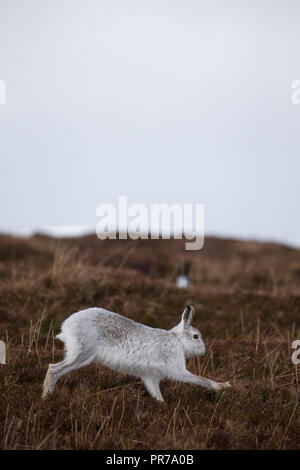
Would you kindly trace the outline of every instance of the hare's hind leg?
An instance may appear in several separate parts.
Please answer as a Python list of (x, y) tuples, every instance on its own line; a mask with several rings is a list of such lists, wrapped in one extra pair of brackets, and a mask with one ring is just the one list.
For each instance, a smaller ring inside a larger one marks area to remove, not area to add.
[(94, 355), (84, 352), (86, 353), (80, 353), (75, 359), (70, 362), (66, 360), (56, 364), (50, 364), (45, 378), (43, 389), (43, 393), (42, 398), (44, 399), (50, 394), (54, 391), (55, 385), (58, 379), (67, 373), (85, 366), (91, 363), (94, 359)]
[(49, 364), (47, 372), (44, 380), (43, 387), (43, 391), (42, 398), (45, 399), (48, 394), (52, 393), (54, 387), (52, 383), (53, 379), (52, 380), (52, 375), (51, 364)]
[(163, 402), (164, 400), (159, 387), (160, 379), (154, 376), (145, 376), (147, 377), (142, 377), (142, 380), (145, 386), (145, 387), (151, 396), (159, 401)]
[(50, 394), (54, 391), (55, 385), (58, 379), (67, 373), (85, 366), (91, 363), (95, 358), (94, 354), (89, 350), (80, 350), (72, 352), (68, 351), (65, 359), (59, 363), (53, 364), (49, 364), (48, 370), (44, 381), (42, 398), (44, 399)]
[(56, 370), (63, 367), (68, 365), (69, 363), (67, 359), (65, 359), (59, 363), (55, 364), (49, 364), (47, 372), (44, 380), (43, 387), (43, 391), (42, 398), (44, 399), (54, 391), (55, 384), (59, 377), (57, 377)]

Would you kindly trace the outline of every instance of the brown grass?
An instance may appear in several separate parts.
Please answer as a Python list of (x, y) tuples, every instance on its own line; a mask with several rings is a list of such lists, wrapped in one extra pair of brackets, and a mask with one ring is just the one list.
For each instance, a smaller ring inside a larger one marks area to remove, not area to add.
[[(280, 245), (208, 238), (201, 252), (186, 252), (182, 240), (102, 241), (93, 236), (72, 240), (56, 240), (38, 235), (26, 241), (2, 235), (0, 239), (0, 338), (7, 343), (8, 364), (0, 367), (0, 440), (2, 449), (300, 449), (299, 435), (300, 423), (299, 403), (300, 369), (291, 363), (291, 342), (300, 338), (300, 252)], [(146, 394), (142, 385), (134, 378), (116, 373), (94, 364), (64, 377), (58, 382), (54, 395), (45, 402), (41, 400), (42, 384), (49, 362), (58, 362), (63, 355), (63, 344), (54, 339), (62, 320), (75, 311), (89, 306), (103, 306), (151, 326), (169, 328), (176, 324), (187, 301), (193, 303), (197, 310), (194, 323), (202, 333), (208, 349), (205, 358), (189, 360), (188, 366), (191, 371), (220, 381), (231, 380), (234, 389), (217, 395), (196, 386), (165, 381), (161, 387), (166, 403), (160, 404)], [(191, 286), (187, 289), (177, 289), (173, 281), (180, 272), (190, 276)]]

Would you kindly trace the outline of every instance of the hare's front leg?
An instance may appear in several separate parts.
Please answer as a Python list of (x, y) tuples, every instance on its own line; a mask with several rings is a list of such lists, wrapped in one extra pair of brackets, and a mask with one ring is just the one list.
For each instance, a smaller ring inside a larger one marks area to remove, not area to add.
[(164, 402), (164, 400), (160, 390), (159, 385), (160, 379), (154, 376), (146, 376), (141, 378), (145, 386), (145, 387), (151, 396), (159, 401)]
[(171, 379), (181, 381), (187, 383), (193, 383), (204, 387), (213, 390), (217, 391), (232, 387), (231, 386), (229, 382), (227, 382), (221, 383), (213, 381), (209, 379), (199, 376), (193, 374), (187, 370), (185, 370), (180, 373), (176, 373), (174, 376), (170, 377)]

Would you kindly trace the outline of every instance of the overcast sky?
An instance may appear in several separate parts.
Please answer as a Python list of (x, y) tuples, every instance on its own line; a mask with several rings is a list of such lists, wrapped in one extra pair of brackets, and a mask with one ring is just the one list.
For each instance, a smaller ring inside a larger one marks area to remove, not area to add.
[(205, 203), (205, 234), (276, 240), (300, 245), (300, 105), (291, 104), (292, 82), (300, 77), (300, 0), (179, 0), (119, 0), (42, 0), (0, 0), (0, 79), (6, 82), (6, 105), (0, 105), (0, 231), (56, 225), (96, 225), (96, 207), (103, 202), (117, 202), (118, 195), (127, 195), (129, 203)]

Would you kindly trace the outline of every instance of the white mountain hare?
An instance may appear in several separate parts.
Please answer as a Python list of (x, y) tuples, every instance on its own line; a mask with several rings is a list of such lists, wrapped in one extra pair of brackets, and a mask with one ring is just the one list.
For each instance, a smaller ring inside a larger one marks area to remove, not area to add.
[(219, 383), (193, 374), (186, 369), (185, 359), (194, 356), (200, 356), (205, 354), (205, 347), (200, 332), (190, 325), (195, 311), (192, 306), (187, 306), (184, 311), (180, 323), (170, 330), (166, 330), (149, 327), (117, 314), (101, 308), (91, 308), (74, 313), (63, 322), (60, 335), (55, 336), (65, 343), (66, 355), (64, 360), (56, 364), (50, 364), (45, 378), (43, 390), (43, 399), (53, 392), (57, 380), (65, 374), (94, 362), (98, 362), (111, 369), (140, 378), (151, 396), (160, 401), (164, 401), (159, 386), (160, 381), (165, 378), (177, 381), (196, 384), (217, 391), (230, 387), (229, 382)]

